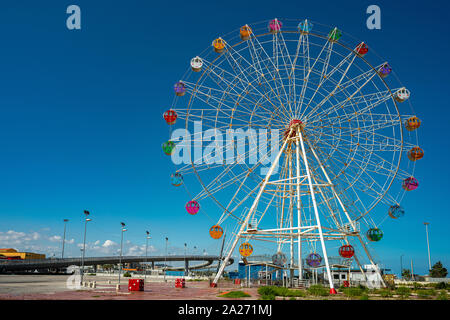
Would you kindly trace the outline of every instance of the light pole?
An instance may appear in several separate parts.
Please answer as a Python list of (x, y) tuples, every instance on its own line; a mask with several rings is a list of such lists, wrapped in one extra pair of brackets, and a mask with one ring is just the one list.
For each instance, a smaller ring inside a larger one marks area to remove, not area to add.
[(425, 222), (424, 223), (424, 224), (426, 228), (427, 241), (428, 253), (429, 270), (430, 273), (431, 270), (431, 266), (430, 249), (429, 242), (428, 231), (428, 227), (429, 223)]
[(120, 249), (119, 266), (119, 270), (118, 283), (120, 286), (120, 280), (122, 265), (122, 261), (121, 263), (122, 258), (123, 240), (123, 235), (126, 230), (127, 232), (127, 229), (125, 229), (125, 223), (121, 222), (121, 245)]
[(146, 248), (145, 252), (146, 260), (145, 266), (144, 279), (144, 284), (145, 282), (146, 277), (148, 262), (147, 258), (148, 256), (148, 240), (150, 239), (149, 232), (150, 231), (146, 231)]
[(187, 243), (184, 243), (185, 250), (184, 251), (184, 255), (185, 271), (185, 276), (189, 275), (187, 274), (186, 261), (186, 257)]
[(402, 261), (402, 257), (405, 255), (403, 254), (401, 255), (400, 256), (400, 276), (402, 280), (403, 278), (403, 272)]
[(168, 237), (165, 237), (166, 242), (165, 251), (165, 257), (164, 272), (164, 281), (166, 281), (166, 277), (167, 261), (167, 251)]
[(91, 221), (93, 219), (88, 218), (90, 212), (86, 210), (84, 210), (85, 218), (85, 223), (84, 238), (82, 255), (82, 259), (81, 276), (81, 282), (83, 282), (84, 272), (84, 264), (85, 252), (86, 236), (87, 222)]
[(64, 254), (65, 242), (66, 229), (66, 225), (69, 220), (67, 219), (62, 220), (64, 221), (64, 231), (63, 235), (62, 250), (62, 258), (64, 258)]

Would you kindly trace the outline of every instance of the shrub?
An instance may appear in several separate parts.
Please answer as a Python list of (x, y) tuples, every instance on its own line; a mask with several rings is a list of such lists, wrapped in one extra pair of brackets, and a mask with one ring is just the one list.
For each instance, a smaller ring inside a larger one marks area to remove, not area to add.
[(448, 285), (444, 282), (440, 282), (436, 284), (435, 287), (437, 289), (447, 289), (447, 287), (450, 287), (450, 285)]
[(284, 287), (275, 287), (274, 290), (276, 296), (280, 296), (284, 297), (289, 296), (289, 292), (290, 290), (288, 288)]
[(123, 274), (123, 277), (131, 277), (131, 274), (128, 272), (127, 272)]
[(312, 285), (307, 289), (308, 293), (314, 296), (327, 296), (329, 295), (329, 291), (327, 289), (320, 285)]
[(416, 282), (413, 283), (414, 290), (417, 290), (422, 288), (422, 285)]
[(359, 284), (358, 286), (358, 290), (359, 289), (363, 291), (367, 290), (368, 288), (361, 284)]
[(277, 292), (277, 287), (273, 286), (265, 286), (258, 288), (258, 294), (260, 294), (262, 296), (271, 295), (275, 296)]
[(369, 300), (369, 296), (367, 294), (363, 294), (360, 298), (360, 300)]
[(275, 300), (275, 295), (261, 295), (260, 300)]
[(344, 294), (349, 297), (354, 297), (361, 296), (363, 294), (364, 290), (358, 287), (355, 287), (351, 288), (347, 288), (343, 290)]
[(436, 294), (435, 290), (431, 289), (432, 290), (423, 289), (421, 290), (417, 290), (418, 297), (424, 299), (428, 299), (435, 295), (437, 295)]
[(229, 291), (231, 292), (224, 293), (218, 296), (222, 297), (231, 298), (235, 298), (250, 297), (251, 295), (245, 292), (241, 291)]
[(266, 286), (258, 288), (258, 292), (261, 296), (270, 295), (286, 297), (302, 297), (306, 296), (306, 292), (301, 290), (294, 290), (283, 287), (269, 286)]
[(307, 295), (306, 292), (307, 291), (301, 290), (289, 290), (288, 295), (291, 297), (305, 297)]
[(447, 292), (446, 290), (442, 290), (437, 297), (438, 300), (448, 300)]
[(411, 290), (410, 288), (402, 286), (403, 287), (398, 287), (396, 290), (396, 294), (400, 296), (401, 298), (405, 298), (410, 296)]
[(392, 290), (386, 289), (382, 290), (380, 290), (379, 293), (381, 297), (385, 298), (392, 297), (393, 295), (391, 291)]

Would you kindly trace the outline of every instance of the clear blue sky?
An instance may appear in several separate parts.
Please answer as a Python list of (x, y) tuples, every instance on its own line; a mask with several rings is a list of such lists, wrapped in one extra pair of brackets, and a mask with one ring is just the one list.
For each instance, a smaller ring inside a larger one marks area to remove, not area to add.
[[(169, 237), (169, 250), (182, 253), (185, 241), (191, 253), (195, 247), (216, 255), (219, 245), (207, 234), (206, 223), (201, 223), (186, 214), (183, 208), (186, 198), (168, 184), (171, 167), (161, 150), (161, 144), (168, 136), (167, 127), (160, 115), (173, 101), (173, 84), (185, 72), (189, 59), (209, 46), (215, 37), (248, 23), (275, 18), (308, 19), (329, 25), (335, 25), (357, 38), (365, 41), (380, 55), (387, 58), (401, 80), (412, 92), (411, 101), (422, 122), (419, 141), (426, 154), (415, 169), (421, 187), (403, 205), (407, 211), (405, 218), (383, 224), (385, 237), (375, 248), (378, 257), (397, 273), (401, 253), (405, 266), (414, 258), (415, 273), (424, 273), (428, 267), (424, 221), (430, 222), (430, 239), (432, 262), (440, 260), (449, 268), (449, 216), (450, 146), (448, 128), (450, 113), (449, 59), (450, 44), (448, 40), (450, 5), (444, 1), (387, 1), (198, 1), (194, 3), (190, 1), (28, 1), (2, 2), (0, 13), (0, 147), (0, 246), (60, 255), (61, 245), (56, 236), (62, 236), (63, 218), (70, 219), (66, 238), (74, 241), (65, 248), (68, 255), (78, 256), (83, 230), (82, 213), (85, 208), (91, 211), (93, 220), (88, 226), (89, 255), (111, 253), (104, 241), (120, 242), (120, 221), (127, 222), (127, 252), (141, 254), (147, 228), (152, 234), (152, 251), (156, 254), (164, 253), (164, 237)], [(66, 27), (66, 7), (71, 4), (80, 5), (82, 13), (82, 30), (70, 32)], [(365, 25), (367, 7), (370, 3), (379, 5), (382, 13), (382, 30), (368, 30)]]

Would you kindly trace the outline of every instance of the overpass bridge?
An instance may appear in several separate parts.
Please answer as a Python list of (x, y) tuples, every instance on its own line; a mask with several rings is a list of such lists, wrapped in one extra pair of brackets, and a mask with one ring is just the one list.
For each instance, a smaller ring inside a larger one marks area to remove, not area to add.
[[(202, 269), (211, 265), (216, 259), (219, 264), (222, 259), (218, 256), (202, 255), (191, 255), (187, 256), (181, 255), (171, 255), (167, 256), (122, 256), (122, 258), (117, 256), (109, 257), (84, 257), (84, 266), (111, 264), (117, 264), (121, 261), (122, 264), (127, 263), (133, 263), (140, 262), (151, 263), (154, 269), (155, 262), (171, 262), (180, 261), (185, 263), (185, 267), (165, 267), (166, 270), (189, 270)], [(81, 266), (81, 258), (47, 258), (49, 259), (29, 260), (12, 260), (0, 262), (0, 273), (10, 272), (42, 270), (46, 270), (63, 269), (73, 265), (77, 266)], [(191, 266), (188, 264), (192, 261), (200, 261), (200, 263)], [(233, 264), (234, 260), (231, 258), (228, 264), (229, 265)]]

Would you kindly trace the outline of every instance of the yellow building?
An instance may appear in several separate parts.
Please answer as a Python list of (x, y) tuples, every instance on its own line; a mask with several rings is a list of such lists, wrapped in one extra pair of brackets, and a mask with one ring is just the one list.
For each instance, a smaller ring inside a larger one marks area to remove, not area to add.
[(18, 257), (21, 259), (45, 259), (45, 254), (40, 254), (28, 252), (17, 252), (17, 250), (10, 248), (3, 248), (5, 249), (0, 249), (0, 256), (11, 257)]

